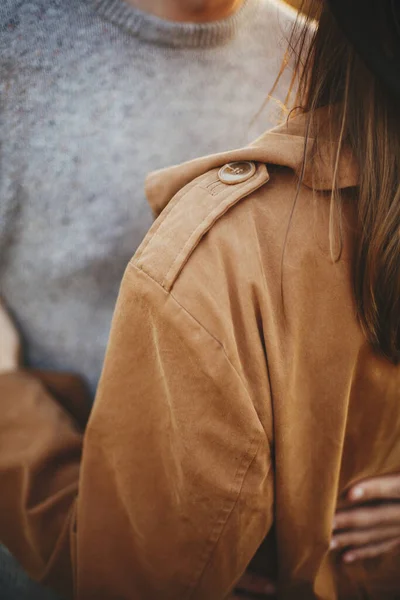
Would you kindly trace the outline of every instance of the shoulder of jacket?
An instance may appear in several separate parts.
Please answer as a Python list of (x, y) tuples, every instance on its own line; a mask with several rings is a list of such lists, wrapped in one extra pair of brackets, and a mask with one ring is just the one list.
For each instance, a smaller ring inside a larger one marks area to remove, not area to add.
[(170, 291), (174, 283), (193, 252), (204, 236), (223, 215), (236, 204), (259, 188), (269, 180), (269, 176), (266, 165), (262, 163), (247, 163), (254, 164), (254, 173), (246, 180), (230, 184), (224, 183), (219, 177), (220, 167), (213, 169), (198, 177), (183, 187), (172, 199), (155, 222), (131, 261), (133, 265), (143, 271), (166, 290)]

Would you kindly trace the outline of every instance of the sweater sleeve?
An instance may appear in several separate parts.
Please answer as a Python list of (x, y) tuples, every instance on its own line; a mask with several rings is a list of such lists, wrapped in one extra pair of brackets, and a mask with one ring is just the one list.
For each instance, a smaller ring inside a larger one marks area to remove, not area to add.
[[(8, 544), (31, 573), (39, 573), (34, 559), (40, 547), (40, 572), (52, 583), (55, 571), (70, 568), (76, 597), (83, 600), (117, 598), (141, 600), (196, 599), (223, 599), (241, 575), (272, 524), (273, 483), (269, 446), (248, 392), (218, 341), (164, 289), (135, 267), (129, 266), (122, 285), (97, 397), (84, 439), (81, 462), (79, 456), (82, 440), (67, 417), (59, 412), (49, 397), (42, 395), (39, 402), (6, 401), (7, 412), (15, 414), (2, 423), (0, 437), (8, 436), (10, 448), (1, 463), (0, 476), (1, 485), (6, 482), (10, 518), (16, 522), (8, 528)], [(25, 530), (34, 517), (23, 483), (17, 484), (17, 473), (22, 463), (25, 471), (21, 480), (29, 481), (41, 499), (41, 528), (33, 539)], [(23, 436), (19, 432), (22, 420), (26, 423)], [(18, 528), (18, 544), (12, 542)], [(44, 468), (38, 469), (38, 455)]]

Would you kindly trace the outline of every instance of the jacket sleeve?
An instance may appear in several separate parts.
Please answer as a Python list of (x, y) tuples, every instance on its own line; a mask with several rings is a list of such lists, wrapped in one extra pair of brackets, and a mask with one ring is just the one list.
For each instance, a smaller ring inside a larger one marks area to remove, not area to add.
[[(76, 423), (44, 384), (43, 379), (26, 371), (0, 375), (0, 540), (14, 555), (33, 578), (51, 586), (68, 596), (73, 596), (72, 567), (70, 551), (70, 531), (73, 527), (75, 503), (77, 493), (83, 436)], [(72, 387), (75, 398), (83, 396), (80, 385), (73, 382), (71, 377), (64, 376), (52, 378), (52, 393), (62, 384), (62, 396), (67, 389)]]
[[(42, 520), (47, 523), (55, 517), (53, 530), (45, 528), (41, 533), (47, 544), (47, 576), (69, 549), (76, 597), (84, 600), (114, 598), (142, 600), (195, 599), (223, 599), (242, 573), (268, 531), (272, 521), (273, 480), (268, 442), (247, 390), (218, 341), (165, 290), (136, 267), (130, 264), (121, 287), (99, 390), (85, 436), (78, 488), (77, 483), (79, 461), (68, 452), (55, 455), (54, 447), (75, 441), (77, 452), (80, 442), (63, 418), (56, 417), (49, 398), (41, 398), (51, 418), (41, 423), (41, 436), (49, 438), (42, 451), (48, 456), (45, 473), (35, 471), (32, 451), (26, 456), (23, 445), (14, 444), (8, 461), (27, 463), (30, 477), (46, 499)], [(70, 485), (75, 485), (76, 493), (55, 505), (54, 499), (63, 496), (68, 486), (60, 477), (66, 462), (76, 470)], [(31, 423), (30, 442), (37, 436), (37, 418), (34, 407), (24, 407), (19, 412)], [(21, 487), (9, 486), (8, 495), (21, 505)], [(26, 521), (29, 508), (25, 505), (18, 519)], [(9, 429), (18, 429), (18, 419), (9, 421)], [(27, 540), (24, 548), (28, 554), (32, 551)], [(6, 464), (1, 467), (0, 477), (4, 477)]]

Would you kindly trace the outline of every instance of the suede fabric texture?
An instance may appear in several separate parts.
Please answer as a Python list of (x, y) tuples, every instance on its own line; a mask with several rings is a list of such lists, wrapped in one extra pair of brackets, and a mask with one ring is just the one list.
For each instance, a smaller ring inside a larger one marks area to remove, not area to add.
[[(345, 566), (328, 550), (333, 518), (339, 495), (356, 480), (400, 470), (400, 369), (372, 352), (356, 319), (351, 283), (353, 213), (358, 171), (350, 156), (345, 156), (339, 173), (344, 199), (344, 249), (338, 263), (331, 260), (328, 235), (332, 154), (329, 148), (310, 164), (293, 211), (304, 144), (302, 118), (267, 134), (246, 148), (200, 159), (149, 176), (146, 191), (157, 220), (128, 266), (123, 279), (95, 404), (84, 435), (53, 395), (47, 381), (24, 372), (1, 376), (0, 461), (0, 537), (33, 577), (78, 600), (124, 599), (131, 600), (223, 600), (250, 562), (278, 577), (279, 599), (396, 599), (400, 588), (400, 551), (354, 566)], [(254, 160), (257, 170), (249, 180), (229, 186), (218, 180), (219, 167), (234, 160)]]

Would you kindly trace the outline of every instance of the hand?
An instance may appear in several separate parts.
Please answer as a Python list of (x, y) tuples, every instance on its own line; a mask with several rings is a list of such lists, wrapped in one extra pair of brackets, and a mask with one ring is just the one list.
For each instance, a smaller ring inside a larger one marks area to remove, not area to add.
[(390, 551), (400, 544), (400, 475), (392, 475), (368, 479), (353, 486), (347, 494), (345, 507), (337, 511), (334, 521), (331, 549), (343, 550), (342, 558), (345, 562), (349, 563), (359, 560), (375, 557)]
[(242, 577), (237, 584), (235, 590), (229, 598), (228, 600), (273, 600), (276, 596), (276, 586), (270, 579), (259, 576), (247, 571)]
[(0, 374), (1, 374), (18, 370), (20, 366), (21, 346), (20, 336), (9, 315), (1, 301), (0, 302)]

